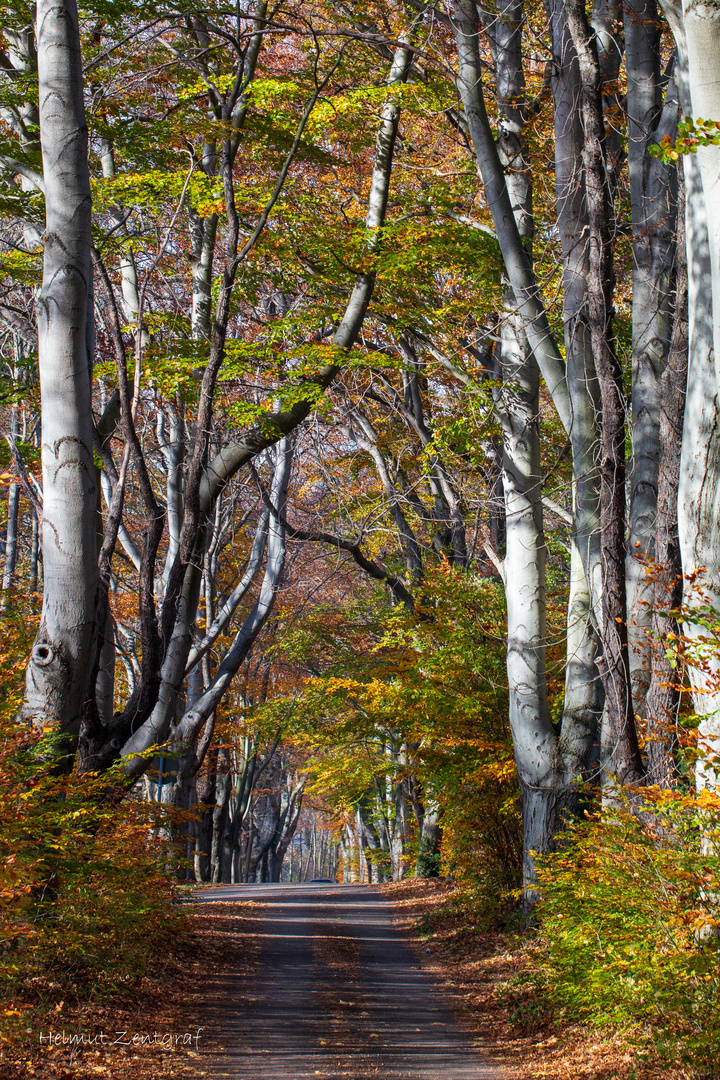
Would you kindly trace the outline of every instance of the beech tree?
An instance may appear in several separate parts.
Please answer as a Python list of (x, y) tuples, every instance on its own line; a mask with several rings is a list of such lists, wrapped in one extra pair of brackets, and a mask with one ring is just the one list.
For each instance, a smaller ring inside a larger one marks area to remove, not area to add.
[[(706, 602), (713, 611), (718, 609), (718, 577), (716, 519), (718, 441), (716, 437), (715, 362), (720, 336), (718, 217), (716, 202), (720, 148), (711, 144), (684, 158), (685, 186), (685, 224), (687, 244), (689, 364), (680, 467), (678, 527), (683, 569), (689, 584), (687, 602), (690, 609)], [(662, 4), (674, 34), (678, 59), (678, 83), (681, 111), (688, 117), (716, 119), (720, 112), (717, 74), (718, 12), (713, 5)], [(718, 720), (712, 674), (716, 659), (700, 646), (694, 677), (696, 710), (702, 717), (700, 733), (707, 760), (698, 762), (696, 776), (699, 787), (716, 785), (715, 761), (718, 751)], [(691, 620), (686, 631), (692, 637), (704, 637), (701, 626)]]
[(45, 196), (45, 215), (43, 284), (37, 302), (43, 485), (42, 543), (45, 581), (41, 622), (27, 671), (26, 709), (33, 717), (70, 735), (78, 734), (90, 673), (88, 666), (96, 635), (97, 550), (96, 546), (97, 480), (92, 451), (93, 294), (91, 248), (91, 203), (81, 55), (76, 4), (68, 2), (36, 4), (39, 113), (42, 153), (42, 180), (36, 178)]

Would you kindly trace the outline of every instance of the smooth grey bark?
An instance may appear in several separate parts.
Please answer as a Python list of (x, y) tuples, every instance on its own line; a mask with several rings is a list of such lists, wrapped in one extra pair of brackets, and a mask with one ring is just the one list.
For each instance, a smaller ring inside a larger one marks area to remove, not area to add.
[(114, 705), (115, 677), (116, 656), (115, 651), (115, 625), (112, 615), (108, 614), (103, 632), (103, 639), (101, 647), (98, 671), (95, 686), (95, 693), (98, 713), (101, 723), (109, 723), (113, 715)]
[(549, 715), (545, 661), (547, 641), (545, 591), (546, 546), (543, 528), (539, 426), (539, 370), (526, 344), (518, 318), (508, 314), (503, 318), (502, 345), (503, 384), (500, 420), (503, 433), (503, 478), (506, 514), (506, 541), (505, 570), (508, 630), (506, 663), (509, 689), (509, 720), (522, 795), (524, 844), (524, 883), (529, 886), (535, 877), (532, 852), (546, 852), (558, 828), (551, 813), (547, 813), (547, 788), (557, 784), (555, 764), (557, 738)]
[(368, 884), (379, 883), (380, 879), (375, 864), (373, 853), (378, 849), (378, 841), (371, 828), (364, 821), (362, 825), (360, 841), (363, 848), (363, 853), (365, 860), (368, 877)]
[[(683, 571), (687, 579), (684, 600), (689, 609), (703, 602), (720, 611), (720, 439), (718, 433), (720, 378), (718, 371), (720, 335), (720, 193), (718, 186), (720, 147), (707, 147), (685, 157), (685, 222), (687, 243), (689, 363), (679, 478), (678, 525)], [(663, 0), (662, 6), (675, 37), (678, 54), (678, 86), (681, 114), (713, 119), (720, 116), (720, 10), (716, 2), (680, 4), (679, 0)], [(699, 727), (700, 746), (711, 755), (720, 753), (720, 718), (716, 660), (700, 642), (695, 648), (698, 667), (692, 667), (693, 646), (688, 651), (694, 708), (701, 719)], [(717, 767), (712, 761), (701, 757), (696, 766), (697, 788), (717, 786)], [(704, 637), (703, 629), (690, 619), (683, 627), (690, 640)]]
[[(500, 319), (500, 374), (503, 386), (495, 394), (498, 418), (503, 436), (502, 470), (506, 525), (506, 553), (504, 561), (508, 626), (506, 663), (509, 692), (509, 719), (522, 797), (524, 844), (523, 882), (530, 887), (535, 877), (533, 853), (547, 851), (558, 828), (551, 814), (547, 815), (547, 785), (555, 786), (555, 753), (557, 738), (549, 715), (545, 659), (547, 642), (545, 580), (546, 554), (543, 520), (539, 414), (540, 371), (527, 339), (512, 287), (505, 295), (505, 310)], [(502, 4), (493, 31), (499, 118), (498, 148), (506, 173), (506, 183), (518, 230), (529, 256), (534, 230), (531, 177), (522, 135), (525, 121), (521, 34), (523, 4)]]
[(159, 408), (157, 429), (158, 441), (166, 469), (166, 517), (168, 532), (168, 546), (163, 569), (163, 588), (166, 584), (169, 571), (177, 555), (179, 547), (183, 510), (183, 478), (182, 471), (186, 446), (184, 414), (184, 406), (179, 397), (175, 402), (167, 403), (165, 409)]
[(373, 819), (373, 808), (371, 800), (367, 798), (358, 803), (357, 816), (359, 831), (359, 841), (363, 851), (368, 874), (368, 883), (382, 883), (386, 867), (384, 866), (381, 853), (381, 841), (378, 827)]
[(3, 605), (7, 603), (6, 596), (7, 592), (14, 585), (18, 548), (18, 522), (20, 485), (14, 481), (9, 485), (7, 503), (7, 520), (5, 542), (5, 556), (2, 581)]
[(194, 812), (196, 818), (194, 829), (193, 875), (196, 882), (206, 882), (210, 880), (210, 855), (212, 843), (212, 809), (215, 803), (215, 798), (217, 775), (217, 761), (219, 750), (217, 742), (213, 742), (209, 748), (203, 773), (196, 778), (195, 789), (196, 802)]
[(216, 767), (215, 802), (212, 813), (211, 847), (209, 857), (210, 873), (212, 884), (220, 883), (223, 876), (222, 853), (222, 842), (228, 809), (231, 787), (230, 759), (227, 747), (219, 747)]
[[(720, 3), (716, 0), (683, 0), (682, 16), (687, 52), (688, 89), (694, 118), (720, 120)], [(711, 273), (711, 288), (713, 319), (713, 336), (716, 364), (720, 355), (720, 145), (710, 145), (697, 148), (697, 160), (702, 182), (706, 214)]]
[(624, 152), (622, 134), (624, 102), (620, 90), (620, 72), (625, 46), (623, 22), (624, 4), (616, 0), (593, 0), (589, 14), (589, 21), (595, 35), (599, 64), (604, 114), (608, 120), (606, 138), (608, 167), (611, 189), (616, 189), (624, 158)]
[[(511, 682), (511, 718), (514, 750), (521, 790), (523, 814), (523, 878), (528, 904), (534, 901), (535, 864), (533, 853), (544, 853), (555, 849), (559, 835), (582, 806), (580, 785), (590, 777), (596, 760), (602, 695), (600, 680), (595, 661), (598, 645), (592, 612), (592, 600), (577, 545), (572, 541), (568, 608), (565, 685), (562, 715), (559, 728), (551, 722), (547, 708), (546, 685), (538, 691), (529, 684), (518, 686)], [(508, 673), (516, 677), (524, 672), (535, 677), (538, 671), (537, 652), (531, 651), (532, 640), (527, 640), (528, 630), (538, 629), (537, 623), (517, 626), (515, 642), (509, 640)], [(536, 591), (532, 599), (537, 608), (538, 595)]]
[(191, 210), (189, 216), (189, 227), (192, 249), (191, 257), (192, 273), (192, 300), (191, 325), (193, 337), (198, 339), (211, 337), (212, 286), (212, 272), (217, 233), (218, 217), (214, 214), (206, 219), (200, 218), (195, 211)]
[[(708, 396), (712, 389), (712, 429), (707, 432), (708, 442), (700, 449), (707, 454), (707, 470), (696, 518), (695, 546), (702, 544), (707, 574), (703, 585), (710, 590), (715, 609), (720, 609), (718, 580), (720, 576), (720, 442), (718, 436), (718, 420), (720, 384), (720, 198), (720, 146), (698, 148), (697, 161), (703, 190), (710, 269), (714, 363), (714, 381), (707, 377)], [(683, 3), (683, 18), (687, 42), (689, 84), (692, 112), (695, 117), (720, 119), (720, 6), (716, 0)], [(699, 726), (699, 747), (703, 755), (696, 767), (696, 782), (698, 789), (717, 789), (720, 779), (720, 694), (717, 687), (718, 671), (717, 660), (712, 660), (711, 665), (715, 684), (702, 697), (704, 717)], [(695, 418), (686, 412), (685, 427), (689, 435)], [(704, 280), (702, 302), (707, 303), (707, 280)], [(690, 380), (697, 369), (695, 365), (689, 378), (688, 397), (690, 401)], [(688, 220), (688, 246), (690, 228)], [(710, 419), (709, 410), (704, 414)]]
[(456, 0), (453, 6), (452, 24), (456, 42), (458, 62), (457, 88), (466, 118), (478, 169), (508, 278), (513, 289), (518, 310), (523, 319), (527, 337), (564, 427), (570, 431), (572, 413), (563, 361), (553, 337), (528, 256), (519, 233), (501, 162), (488, 119), (483, 95), (482, 68), (478, 46), (479, 24), (477, 6), (469, 0)]
[(89, 675), (93, 667), (98, 577), (96, 521), (98, 495), (93, 453), (91, 378), (93, 339), (91, 228), (91, 203), (78, 16), (74, 0), (38, 0), (37, 11), (39, 105), (46, 212), (43, 283), (37, 303), (42, 422), (42, 462), (44, 501), (42, 531), (44, 582), (41, 622), (27, 669), (24, 711), (29, 717), (71, 735), (78, 732)]
[[(407, 774), (408, 762), (407, 746), (392, 737), (386, 745), (385, 752), (393, 770), (386, 775), (384, 798), (385, 804), (384, 817), (388, 839), (388, 845), (393, 882), (404, 879), (407, 868), (407, 845), (410, 833), (410, 821), (412, 810), (410, 788), (411, 779)], [(395, 779), (399, 771), (401, 779)]]
[(32, 520), (30, 554), (29, 589), (31, 597), (36, 593), (39, 583), (40, 561), (40, 533), (37, 515), (33, 515)]
[(564, 765), (566, 783), (571, 785), (580, 778), (585, 779), (597, 763), (603, 695), (601, 681), (596, 662), (599, 649), (591, 596), (581, 557), (574, 539), (571, 543), (570, 574), (568, 603), (565, 684), (560, 740), (560, 758)]
[[(508, 630), (507, 672), (510, 691), (509, 716), (523, 804), (523, 875), (528, 902), (534, 900), (534, 853), (550, 851), (565, 820), (578, 807), (576, 781), (586, 775), (596, 727), (597, 674), (594, 668), (595, 639), (582, 618), (580, 588), (587, 588), (577, 546), (568, 617), (568, 698), (560, 732), (552, 723), (548, 708), (545, 664), (546, 634), (545, 577), (546, 548), (543, 527), (542, 473), (540, 455), (538, 362), (528, 346), (526, 326), (512, 289), (500, 324), (501, 390), (496, 393), (496, 406), (503, 437), (503, 476), (506, 528), (506, 550), (502, 577), (507, 582)], [(561, 224), (564, 228), (565, 281), (569, 277), (576, 292), (569, 298), (577, 305), (565, 327), (569, 374), (581, 370), (582, 378), (567, 386), (570, 402), (580, 404), (579, 416), (571, 413), (570, 429), (578, 476), (585, 514), (574, 518), (589, 563), (591, 542), (596, 544), (597, 486), (591, 482), (596, 468), (591, 449), (595, 435), (595, 404), (588, 391), (589, 338), (576, 330), (582, 325), (585, 290), (584, 266), (578, 255), (578, 238), (585, 223), (582, 204), (577, 201), (577, 176), (571, 184), (569, 173), (575, 169), (582, 144), (582, 129), (572, 127), (573, 109), (563, 110), (569, 81), (577, 73), (566, 34), (561, 38), (563, 68), (555, 73), (556, 124), (562, 124), (559, 166), (556, 170)], [(522, 5), (513, 2), (502, 7), (492, 26), (491, 42), (497, 74), (500, 158), (506, 169), (507, 195), (516, 219), (517, 232), (529, 252), (533, 229), (532, 189), (522, 139), (525, 114), (521, 43)]]
[[(476, 4), (461, 0), (454, 4), (452, 23), (457, 46), (458, 62), (457, 88), (464, 108), (476, 161), (506, 270), (529, 343), (565, 429), (571, 439), (576, 487), (576, 537), (588, 578), (597, 620), (602, 620), (599, 539), (599, 485), (596, 420), (599, 391), (592, 363), (588, 326), (579, 316), (573, 326), (568, 326), (567, 302), (577, 292), (576, 311), (579, 315), (586, 297), (583, 274), (565, 264), (566, 339), (581, 346), (567, 351), (567, 370), (553, 337), (530, 264), (519, 233), (499, 154), (489, 124), (482, 90), (482, 69), (478, 45), (478, 21)], [(559, 188), (559, 226), (564, 252), (582, 253), (582, 228), (576, 228), (582, 216), (577, 207), (582, 141), (577, 149), (577, 118), (570, 130), (573, 143), (569, 149), (557, 141), (567, 130), (559, 116), (556, 92), (556, 154), (556, 182)], [(553, 72), (569, 73), (570, 81), (561, 83), (566, 100), (563, 120), (572, 122), (577, 113), (578, 69), (566, 52), (571, 45), (559, 0), (553, 17), (553, 51), (560, 50)]]
[[(28, 21), (22, 26), (22, 14), (19, 19), (20, 25), (13, 25), (11, 16), (3, 28), (6, 50), (7, 64), (3, 63), (3, 74), (12, 82), (16, 82), (23, 78), (33, 77), (37, 71), (36, 28), (33, 24), (36, 4), (29, 4), (26, 9)], [(31, 100), (27, 100), (19, 104), (7, 102), (0, 110), (1, 114), (18, 138), (23, 150), (39, 150), (39, 143), (37, 138), (38, 110), (36, 103)]]
[[(22, 161), (15, 162), (0, 154), (0, 165), (20, 177), (20, 189), (26, 192), (43, 189), (43, 180), (30, 164), (40, 152), (38, 104), (31, 96), (20, 102), (13, 102), (12, 91), (0, 107), (0, 115), (18, 140)], [(3, 28), (2, 62), (0, 66), (0, 77), (10, 85), (19, 83), (29, 85), (37, 78), (36, 26), (32, 25), (37, 13), (35, 4), (28, 4), (23, 12), (9, 12)], [(2, 305), (2, 318), (11, 329), (22, 337), (31, 348), (37, 348), (37, 338), (33, 328), (17, 313)], [(24, 244), (28, 250), (32, 250), (42, 243), (40, 232), (35, 224), (25, 218), (22, 222)], [(13, 26), (13, 20), (19, 16), (18, 22)], [(28, 21), (23, 25), (24, 15)]]
[(438, 877), (440, 872), (440, 865), (443, 831), (441, 810), (436, 802), (432, 801), (424, 809), (418, 843), (418, 853), (415, 871), (415, 877)]

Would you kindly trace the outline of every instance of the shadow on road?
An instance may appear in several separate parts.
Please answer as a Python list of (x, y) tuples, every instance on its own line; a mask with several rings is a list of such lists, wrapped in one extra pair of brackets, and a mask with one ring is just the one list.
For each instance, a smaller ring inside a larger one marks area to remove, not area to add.
[(372, 887), (333, 885), (263, 885), (214, 887), (198, 894), (198, 900), (249, 901), (263, 906), (249, 923), (249, 933), (260, 942), (260, 964), (251, 971), (231, 971), (214, 974), (209, 981), (205, 1070), (209, 1076), (254, 1080), (283, 1080), (304, 1077), (361, 1080), (501, 1080), (501, 1075), (464, 1037), (443, 1000), (441, 988), (420, 966), (417, 958), (391, 922), (389, 904)]

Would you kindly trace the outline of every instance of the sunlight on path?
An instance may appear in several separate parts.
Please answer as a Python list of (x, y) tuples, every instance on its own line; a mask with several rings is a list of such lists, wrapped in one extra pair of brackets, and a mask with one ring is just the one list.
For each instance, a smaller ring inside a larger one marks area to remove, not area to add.
[(239, 1080), (285, 1080), (289, 1077), (358, 1080), (502, 1080), (502, 1073), (485, 1061), (459, 1030), (431, 976), (420, 969), (415, 955), (391, 924), (389, 904), (368, 886), (229, 886), (204, 890), (201, 900), (251, 900), (263, 904), (263, 911), (251, 926), (261, 945), (261, 968), (250, 973), (223, 973), (209, 979), (208, 1057), (204, 1061), (206, 1076)]

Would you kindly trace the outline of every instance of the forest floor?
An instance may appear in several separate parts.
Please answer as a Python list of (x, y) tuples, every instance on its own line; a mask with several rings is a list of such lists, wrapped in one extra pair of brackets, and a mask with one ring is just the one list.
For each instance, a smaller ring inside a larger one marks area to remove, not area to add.
[[(136, 1080), (163, 1080), (217, 1076), (217, 1056), (225, 1049), (208, 1023), (208, 999), (223, 1002), (229, 976), (241, 976), (247, 991), (262, 963), (268, 940), (265, 905), (248, 901), (188, 905), (188, 932), (180, 935), (173, 950), (158, 957), (145, 976), (114, 987), (113, 992), (86, 1002), (50, 978), (36, 981), (3, 1005), (9, 1037), (0, 1044), (0, 1080), (18, 1080), (38, 1076), (61, 1080), (88, 1080), (102, 1076)], [(528, 966), (524, 937), (477, 930), (463, 905), (454, 902), (454, 885), (444, 881), (407, 882), (378, 889), (390, 903), (393, 921), (414, 953), (419, 977), (441, 988), (444, 1004), (453, 1015), (459, 1037), (480, 1050), (481, 1058), (501, 1080), (684, 1080), (685, 1073), (643, 1062), (617, 1037), (602, 1037), (598, 1031), (565, 1022), (556, 1023), (522, 977)], [(327, 1006), (351, 1014), (349, 993), (343, 989)], [(253, 996), (226, 1002), (229, 1009), (244, 1019)], [(352, 1076), (352, 1049), (348, 1046), (351, 1071), (321, 1071), (326, 1077)], [(255, 1079), (255, 1070), (233, 1069), (224, 1075)], [(343, 958), (331, 949), (326, 961), (330, 969)], [(360, 1042), (356, 1050), (358, 1065), (363, 1052)], [(290, 1052), (287, 1076), (293, 1075)]]
[(394, 919), (413, 944), (426, 966), (434, 970), (462, 1026), (484, 1046), (509, 1080), (678, 1080), (686, 1080), (688, 1074), (682, 1069), (642, 1059), (617, 1033), (608, 1033), (553, 1018), (546, 1002), (534, 992), (531, 981), (523, 977), (529, 968), (526, 935), (478, 930), (450, 880), (406, 881), (382, 887), (385, 894), (392, 899)]

